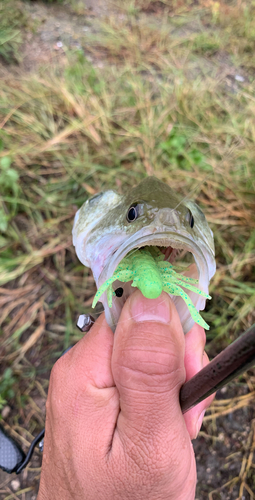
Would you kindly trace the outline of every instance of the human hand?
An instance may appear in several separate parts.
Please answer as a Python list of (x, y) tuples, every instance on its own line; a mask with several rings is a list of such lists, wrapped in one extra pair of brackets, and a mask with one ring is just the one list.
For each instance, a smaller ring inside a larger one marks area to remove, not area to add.
[(205, 333), (198, 324), (184, 337), (178, 314), (173, 303), (165, 292), (157, 299), (146, 299), (137, 290), (125, 304), (114, 336), (102, 314), (86, 336), (57, 362), (52, 371), (47, 403), (46, 428), (41, 479), (38, 500), (69, 500), (79, 499), (94, 500), (135, 499), (158, 500), (193, 500), (195, 495), (196, 477), (196, 467), (191, 439), (195, 438), (202, 422), (203, 411), (211, 401), (212, 396), (182, 416), (179, 400), (180, 387), (209, 361), (204, 355)]

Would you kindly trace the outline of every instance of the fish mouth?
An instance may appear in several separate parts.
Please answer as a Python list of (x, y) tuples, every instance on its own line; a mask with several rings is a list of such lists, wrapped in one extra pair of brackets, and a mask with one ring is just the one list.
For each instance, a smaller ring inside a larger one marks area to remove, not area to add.
[[(188, 252), (193, 255), (194, 263), (185, 268), (182, 274), (199, 280), (197, 288), (208, 294), (209, 281), (213, 271), (213, 261), (212, 256), (208, 250), (199, 245), (192, 239), (188, 237), (169, 230), (146, 235), (142, 230), (128, 238), (109, 256), (99, 277), (97, 284), (98, 288), (107, 280), (112, 276), (118, 265), (126, 255), (133, 250), (147, 246), (154, 246), (159, 248), (161, 252), (165, 254), (165, 259), (172, 264), (181, 250)], [(112, 284), (117, 295), (113, 295), (113, 303), (111, 309), (108, 304), (106, 292), (101, 296), (100, 300), (104, 306), (106, 319), (114, 332), (126, 299), (137, 289), (131, 286), (132, 281), (124, 283), (117, 280)], [(181, 297), (169, 294), (175, 305), (181, 321), (184, 333), (187, 333), (193, 325), (194, 321), (191, 317), (189, 310), (185, 303)], [(198, 312), (203, 310), (206, 302), (205, 298), (189, 290), (185, 290), (191, 299)]]

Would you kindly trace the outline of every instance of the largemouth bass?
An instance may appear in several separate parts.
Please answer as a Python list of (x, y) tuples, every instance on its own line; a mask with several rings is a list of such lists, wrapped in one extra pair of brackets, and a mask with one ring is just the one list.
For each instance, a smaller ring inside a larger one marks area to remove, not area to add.
[[(75, 215), (73, 230), (73, 242), (78, 257), (81, 262), (92, 269), (93, 275), (98, 288), (111, 277), (123, 258), (133, 250), (147, 246), (158, 247), (168, 262), (173, 263), (180, 250), (190, 252), (194, 258), (194, 263), (185, 269), (182, 274), (198, 280), (198, 288), (207, 294), (210, 280), (216, 271), (213, 234), (207, 223), (203, 213), (196, 203), (177, 194), (168, 186), (154, 177), (148, 177), (137, 186), (132, 189), (125, 195), (121, 195), (111, 190), (99, 193), (85, 202)], [(123, 291), (120, 297), (114, 293), (112, 307), (109, 307), (106, 292), (99, 299), (103, 304), (107, 321), (114, 332), (123, 306), (129, 295), (134, 292), (135, 288), (131, 286), (131, 282), (123, 283), (119, 281), (115, 281), (113, 286), (115, 291), (121, 287)], [(184, 333), (188, 332), (194, 323), (187, 306), (181, 297), (169, 294), (174, 302), (181, 320)], [(188, 290), (187, 293), (198, 312), (204, 309), (206, 301), (204, 297)]]

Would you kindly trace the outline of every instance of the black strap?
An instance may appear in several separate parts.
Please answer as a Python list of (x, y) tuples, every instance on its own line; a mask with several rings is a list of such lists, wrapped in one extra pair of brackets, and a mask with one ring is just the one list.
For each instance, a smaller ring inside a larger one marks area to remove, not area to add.
[[(4, 471), (10, 474), (14, 472), (18, 474), (26, 467), (30, 460), (36, 446), (43, 438), (45, 433), (45, 428), (36, 436), (32, 442), (26, 455), (25, 454), (17, 442), (13, 440), (13, 438), (7, 434), (3, 427), (0, 424), (0, 468)], [(63, 352), (61, 356), (62, 356), (74, 346), (71, 346)]]
[(16, 474), (20, 474), (21, 471), (26, 467), (29, 462), (31, 458), (35, 447), (43, 438), (45, 433), (45, 429), (43, 429), (34, 439), (31, 444), (28, 451), (27, 455), (26, 455), (24, 460), (17, 466), (16, 471), (15, 469)]

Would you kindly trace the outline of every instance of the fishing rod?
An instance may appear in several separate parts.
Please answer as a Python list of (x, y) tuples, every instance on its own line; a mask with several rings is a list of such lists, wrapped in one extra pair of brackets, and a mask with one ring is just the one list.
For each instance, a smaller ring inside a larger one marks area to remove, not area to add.
[[(183, 414), (206, 398), (255, 365), (255, 323), (249, 329), (242, 334), (231, 344), (219, 354), (205, 367), (183, 385), (180, 391), (180, 404)], [(35, 448), (38, 443), (40, 451), (43, 451), (43, 441), (45, 428), (35, 438), (31, 444), (26, 455), (17, 442), (5, 432), (4, 428), (0, 424), (0, 467), (6, 472), (19, 474), (27, 465), (31, 458)], [(77, 326), (82, 332), (88, 332), (95, 321), (91, 315), (87, 314), (79, 315)], [(72, 348), (71, 345), (62, 355)]]

